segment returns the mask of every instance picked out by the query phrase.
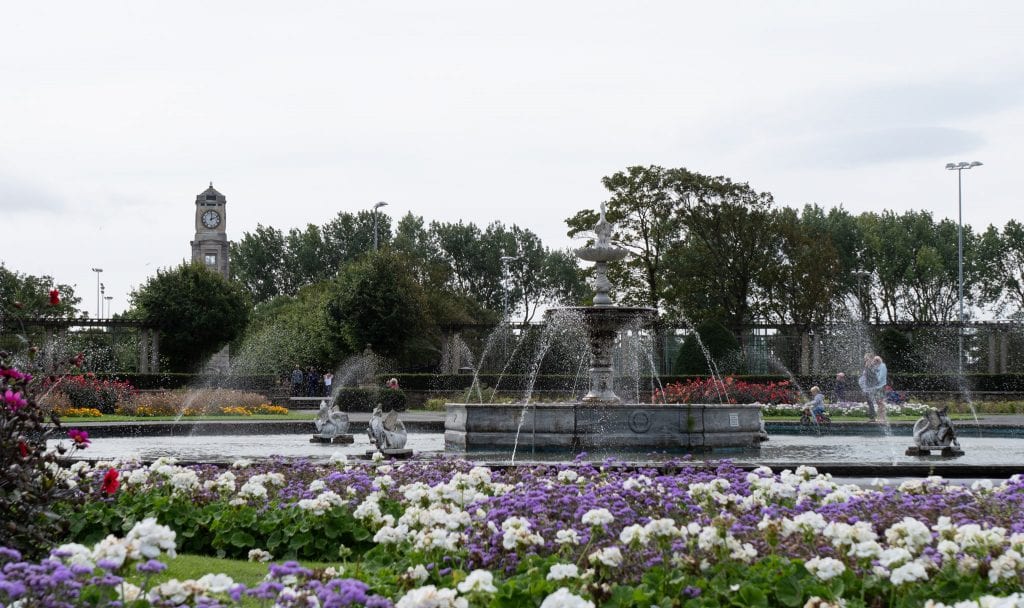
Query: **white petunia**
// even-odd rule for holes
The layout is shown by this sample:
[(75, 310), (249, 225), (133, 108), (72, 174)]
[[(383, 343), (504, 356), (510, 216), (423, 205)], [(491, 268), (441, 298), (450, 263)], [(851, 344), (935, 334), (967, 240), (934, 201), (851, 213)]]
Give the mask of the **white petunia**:
[(395, 603), (395, 608), (468, 608), (468, 600), (457, 597), (457, 592), (453, 589), (439, 589), (432, 584), (422, 587), (410, 590)]
[(595, 564), (599, 563), (614, 568), (619, 567), (623, 560), (623, 556), (619, 547), (606, 547), (590, 554), (588, 558), (590, 562)]
[(583, 514), (581, 521), (584, 525), (591, 526), (600, 526), (609, 524), (614, 521), (614, 516), (607, 508), (598, 508), (596, 509), (592, 509)]
[(846, 569), (845, 565), (840, 561), (829, 557), (822, 558), (816, 557), (805, 562), (805, 568), (812, 574), (822, 581), (827, 581), (842, 574)]
[(497, 588), (493, 585), (493, 577), (492, 573), (486, 570), (478, 569), (471, 572), (464, 581), (460, 582), (457, 586), (458, 591), (464, 594), (475, 592), (486, 593), (493, 593), (497, 592)]
[(922, 581), (928, 579), (927, 571), (922, 563), (916, 561), (912, 561), (893, 569), (889, 580), (895, 585), (901, 585), (908, 582)]
[(574, 564), (555, 564), (552, 565), (546, 578), (548, 580), (556, 581), (571, 578), (579, 578), (579, 568)]
[(594, 603), (571, 593), (567, 588), (562, 587), (545, 598), (541, 604), (540, 608), (595, 608)]

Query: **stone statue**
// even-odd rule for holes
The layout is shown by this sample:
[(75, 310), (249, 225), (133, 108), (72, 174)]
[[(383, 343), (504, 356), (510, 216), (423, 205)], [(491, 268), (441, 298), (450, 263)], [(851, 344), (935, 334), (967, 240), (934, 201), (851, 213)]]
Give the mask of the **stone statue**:
[(382, 412), (382, 406), (378, 403), (374, 409), (368, 424), (368, 434), (371, 442), (381, 451), (400, 450), (404, 449), (407, 439), (407, 433), (403, 424), (395, 411), (389, 411), (386, 416)]
[(341, 437), (352, 437), (347, 434), (349, 426), (349, 417), (335, 405), (328, 406), (327, 401), (322, 399), (320, 406), (318, 415), (314, 422), (318, 434), (312, 441), (329, 442)]
[(913, 429), (914, 447), (907, 450), (907, 455), (917, 455), (928, 454), (933, 450), (941, 450), (943, 456), (962, 455), (963, 451), (959, 445), (953, 425), (947, 414), (948, 408), (937, 409), (929, 409), (927, 413), (915, 423)]

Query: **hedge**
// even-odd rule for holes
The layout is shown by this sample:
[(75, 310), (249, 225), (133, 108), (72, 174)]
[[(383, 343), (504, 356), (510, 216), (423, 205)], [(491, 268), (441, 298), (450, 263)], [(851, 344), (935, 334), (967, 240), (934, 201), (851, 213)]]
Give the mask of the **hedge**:
[(336, 390), (334, 394), (334, 403), (338, 405), (340, 410), (346, 412), (369, 412), (373, 410), (375, 405), (380, 403), (384, 412), (392, 410), (404, 412), (407, 408), (407, 400), (403, 391), (399, 389), (381, 388), (380, 389), (343, 387)]

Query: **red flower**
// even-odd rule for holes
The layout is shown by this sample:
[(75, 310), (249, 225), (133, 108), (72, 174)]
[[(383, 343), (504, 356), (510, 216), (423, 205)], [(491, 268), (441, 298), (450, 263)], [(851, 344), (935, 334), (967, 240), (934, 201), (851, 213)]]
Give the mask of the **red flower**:
[(22, 458), (27, 458), (29, 453), (27, 444), (23, 441), (18, 441), (18, 447)]
[(111, 467), (104, 476), (101, 486), (101, 491), (108, 495), (113, 495), (119, 489), (120, 483), (118, 478), (119, 474), (117, 470)]
[(54, 289), (49, 291), (49, 304), (52, 306), (56, 306), (60, 304), (60, 295), (58, 290)]

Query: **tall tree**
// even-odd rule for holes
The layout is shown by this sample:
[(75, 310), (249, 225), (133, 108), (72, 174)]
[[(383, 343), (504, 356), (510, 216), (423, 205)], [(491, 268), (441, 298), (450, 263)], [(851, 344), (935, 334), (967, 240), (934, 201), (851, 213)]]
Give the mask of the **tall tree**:
[(132, 313), (156, 325), (160, 332), (160, 349), (172, 371), (186, 372), (195, 370), (220, 348), (240, 335), (246, 325), (251, 307), (248, 294), (239, 283), (226, 280), (217, 272), (212, 271), (198, 263), (189, 263), (170, 270), (161, 270), (131, 294)]
[(284, 235), (277, 229), (259, 224), (253, 233), (244, 233), (240, 241), (230, 243), (230, 270), (233, 278), (240, 282), (251, 295), (254, 302), (260, 303), (279, 295), (290, 293), (292, 283), (285, 270), (286, 245)]
[[(678, 210), (697, 198), (703, 176), (681, 169), (669, 169), (653, 166), (633, 166), (602, 179), (602, 183), (612, 194), (607, 201), (606, 218), (615, 225), (613, 240), (633, 254), (628, 260), (611, 268), (610, 276), (624, 303), (642, 304), (659, 309), (664, 298), (663, 272), (665, 252), (680, 236)], [(585, 209), (566, 220), (569, 237), (592, 231), (599, 215), (592, 209)]]
[(1007, 314), (1018, 316), (1024, 311), (1024, 225), (1016, 220), (1009, 220), (1000, 233), (994, 226), (989, 226), (979, 239), (977, 261), (981, 274), (979, 281), (984, 303), (990, 303), (997, 314)]
[[(78, 312), (77, 306), (82, 300), (75, 295), (74, 288), (66, 284), (57, 284), (51, 276), (35, 276), (9, 270), (0, 262), (0, 329), (9, 330), (8, 323), (14, 322), (16, 318), (50, 316), (65, 318), (75, 317)], [(58, 303), (53, 305), (49, 293), (54, 290), (58, 291)]]

